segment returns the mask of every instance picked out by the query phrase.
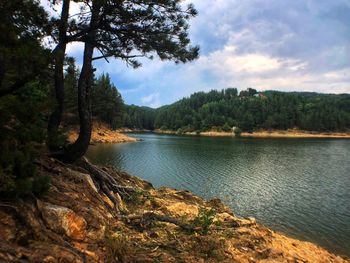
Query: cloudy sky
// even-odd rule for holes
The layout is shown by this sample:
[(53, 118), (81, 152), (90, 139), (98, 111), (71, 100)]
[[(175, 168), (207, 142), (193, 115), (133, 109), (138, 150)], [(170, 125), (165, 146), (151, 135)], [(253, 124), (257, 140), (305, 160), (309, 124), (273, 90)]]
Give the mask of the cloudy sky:
[[(192, 63), (176, 65), (170, 62), (161, 62), (157, 59), (150, 61), (143, 61), (143, 67), (135, 70), (116, 60), (95, 62), (97, 73), (108, 72), (127, 104), (132, 104), (156, 107), (173, 102), (194, 92), (231, 87), (236, 87), (240, 90), (249, 87), (259, 90), (304, 91), (313, 91), (327, 93), (350, 93), (350, 0), (204, 0), (192, 0), (199, 13), (197, 17), (191, 20), (190, 36), (193, 44), (201, 47), (200, 58)], [(81, 52), (81, 45), (74, 44), (68, 47), (69, 54), (78, 57)]]

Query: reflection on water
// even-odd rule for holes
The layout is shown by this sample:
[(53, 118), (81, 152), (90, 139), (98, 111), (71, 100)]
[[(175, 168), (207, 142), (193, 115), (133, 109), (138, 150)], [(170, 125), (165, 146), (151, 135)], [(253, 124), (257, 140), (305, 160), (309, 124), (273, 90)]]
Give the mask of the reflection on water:
[(250, 139), (192, 137), (149, 134), (133, 134), (145, 141), (135, 143), (98, 145), (90, 147), (87, 155), (94, 163), (107, 164), (141, 177), (153, 183), (156, 187), (165, 186), (181, 189), (187, 189), (205, 198), (219, 197), (232, 208), (235, 213), (241, 216), (254, 216), (262, 223), (270, 227), (301, 239), (312, 241), (334, 251), (350, 256), (350, 140), (314, 139)]

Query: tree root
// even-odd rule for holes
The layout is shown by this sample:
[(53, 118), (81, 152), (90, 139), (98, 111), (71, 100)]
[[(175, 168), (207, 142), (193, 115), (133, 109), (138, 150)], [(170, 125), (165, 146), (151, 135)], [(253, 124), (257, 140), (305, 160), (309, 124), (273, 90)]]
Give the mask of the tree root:
[(114, 178), (106, 172), (96, 166), (92, 164), (84, 157), (83, 157), (75, 163), (86, 171), (91, 175), (94, 182), (98, 187), (97, 188), (101, 190), (113, 203), (118, 212), (120, 211), (119, 203), (117, 199), (115, 198), (114, 193), (118, 193), (122, 197), (130, 198), (131, 193), (136, 191), (136, 189), (132, 187), (119, 185), (115, 178)]
[(150, 225), (153, 221), (157, 221), (169, 223), (174, 224), (185, 230), (189, 231), (193, 230), (193, 227), (189, 225), (184, 223), (177, 219), (176, 218), (167, 216), (152, 212), (146, 212), (142, 214), (138, 214), (124, 215), (119, 216), (120, 219), (123, 219), (129, 222), (131, 221), (135, 221), (137, 220), (141, 226), (146, 226)]

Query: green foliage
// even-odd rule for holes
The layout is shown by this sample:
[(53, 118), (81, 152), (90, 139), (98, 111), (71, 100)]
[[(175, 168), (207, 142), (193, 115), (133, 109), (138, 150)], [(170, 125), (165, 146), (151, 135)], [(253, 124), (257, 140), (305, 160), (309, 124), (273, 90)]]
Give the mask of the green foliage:
[[(112, 129), (116, 129), (122, 127), (124, 123), (124, 103), (120, 93), (111, 81), (109, 74), (104, 74), (104, 73), (94, 80), (94, 84), (91, 91), (91, 106), (93, 119), (108, 125)], [(65, 116), (65, 121), (67, 125), (76, 125), (79, 123), (78, 112), (78, 94), (77, 90), (79, 71), (76, 66), (74, 58), (68, 57), (66, 59), (67, 67), (65, 77), (65, 91), (66, 89), (65, 104), (66, 111)], [(59, 142), (59, 141), (64, 142), (64, 138), (57, 137), (54, 141)]]
[(49, 33), (48, 19), (45, 10), (39, 5), (38, 1), (22, 0), (15, 0), (11, 1), (1, 1), (0, 8), (0, 62), (0, 96), (8, 94), (12, 94), (25, 86), (29, 82), (43, 74), (47, 67), (49, 58), (49, 51), (43, 48), (41, 42), (44, 36)]
[(27, 145), (23, 146), (19, 146), (13, 141), (10, 143), (7, 141), (1, 143), (2, 150), (0, 156), (0, 199), (15, 199), (24, 197), (28, 195), (33, 194), (40, 197), (48, 191), (50, 186), (50, 177), (37, 175), (33, 163), (34, 154), (32, 149)]
[(154, 124), (155, 128), (165, 127), (176, 132), (179, 129), (185, 130), (189, 127), (196, 131), (220, 130), (227, 131), (233, 126), (238, 126), (242, 131), (249, 132), (260, 129), (286, 129), (297, 128), (310, 131), (345, 131), (350, 129), (350, 95), (346, 94), (335, 95), (331, 94), (303, 93), (289, 93), (270, 91), (259, 93), (255, 90), (250, 88), (241, 92), (237, 97), (237, 89), (230, 88), (222, 91), (210, 91), (209, 93), (199, 92), (192, 95), (188, 98), (183, 99), (170, 105), (161, 107), (155, 110), (155, 119)]
[(242, 132), (240, 128), (236, 127), (234, 130), (234, 133), (236, 137), (240, 137)]
[(47, 176), (36, 176), (33, 178), (32, 185), (32, 190), (33, 194), (39, 197), (41, 197), (50, 189), (51, 183), (51, 177)]
[(216, 214), (215, 210), (211, 209), (207, 209), (202, 207), (203, 208), (200, 208), (199, 212), (196, 218), (195, 217), (191, 223), (193, 229), (199, 229), (195, 231), (198, 232), (203, 235), (209, 234), (208, 233), (210, 227), (213, 223), (214, 218)]
[[(141, 129), (152, 130), (154, 129), (154, 125), (156, 113), (154, 109), (147, 107), (141, 107), (133, 105), (126, 105), (125, 108), (124, 123), (124, 127), (130, 128), (133, 129)], [(164, 125), (165, 130), (167, 129)]]
[(37, 175), (33, 162), (36, 150), (44, 140), (46, 135), (46, 114), (49, 102), (49, 94), (50, 70), (48, 69), (49, 53), (42, 45), (43, 38), (48, 32), (48, 21), (46, 11), (40, 6), (38, 1), (20, 0), (2, 1), (0, 5), (0, 28), (1, 32), (0, 41), (0, 147), (0, 199), (12, 199), (21, 198), (33, 194), (40, 195), (46, 192), (49, 186), (48, 179)]
[(154, 201), (154, 197), (147, 191), (140, 189), (136, 189), (130, 196), (128, 200), (130, 202), (135, 205), (141, 205), (145, 203), (148, 200), (152, 202)]
[(111, 129), (115, 129), (121, 127), (123, 123), (123, 118), (124, 104), (121, 96), (116, 87), (112, 83), (109, 74), (102, 74), (95, 82), (95, 84), (92, 90), (91, 98), (92, 106), (92, 115), (98, 120), (109, 125)]
[(230, 132), (231, 131), (231, 127), (227, 124), (229, 123), (225, 123), (223, 127), (222, 128), (223, 131), (226, 132)]

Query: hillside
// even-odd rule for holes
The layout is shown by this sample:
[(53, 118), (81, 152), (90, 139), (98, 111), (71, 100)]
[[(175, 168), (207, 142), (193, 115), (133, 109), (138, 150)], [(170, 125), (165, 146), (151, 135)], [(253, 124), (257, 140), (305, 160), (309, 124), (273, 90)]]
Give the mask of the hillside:
[(220, 91), (199, 92), (176, 102), (153, 110), (149, 108), (132, 106), (127, 106), (127, 117), (128, 121), (123, 124), (129, 128), (148, 129), (156, 129), (176, 131), (183, 133), (201, 131), (231, 131), (231, 127), (238, 127), (244, 132), (251, 132), (259, 130), (282, 130), (293, 129), (322, 132), (345, 132), (350, 130), (350, 94), (323, 94), (307, 92), (285, 92), (271, 91), (259, 92), (250, 88), (239, 93), (234, 87)]
[[(293, 239), (268, 229), (251, 218), (239, 218), (218, 199), (206, 201), (187, 191), (166, 188), (154, 189), (151, 184), (133, 176), (105, 167), (97, 167), (84, 160), (79, 161), (77, 165), (68, 165), (42, 155), (35, 162), (37, 173), (51, 177), (52, 185), (47, 195), (40, 198), (30, 197), (16, 203), (0, 202), (0, 261), (5, 262), (320, 262), (350, 262), (346, 259), (335, 255), (313, 244)], [(114, 192), (105, 192), (107, 182), (114, 182)], [(101, 182), (101, 175), (109, 179)]]

